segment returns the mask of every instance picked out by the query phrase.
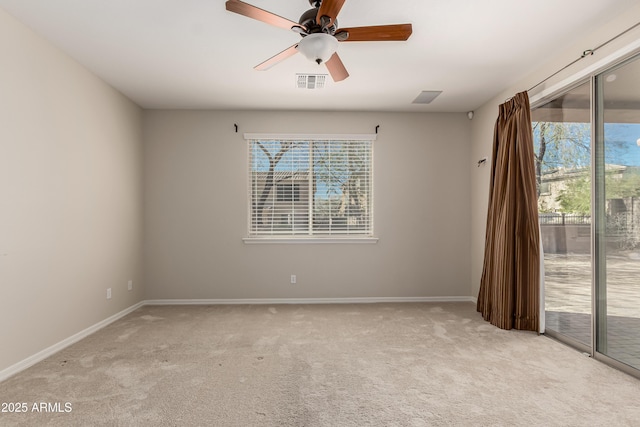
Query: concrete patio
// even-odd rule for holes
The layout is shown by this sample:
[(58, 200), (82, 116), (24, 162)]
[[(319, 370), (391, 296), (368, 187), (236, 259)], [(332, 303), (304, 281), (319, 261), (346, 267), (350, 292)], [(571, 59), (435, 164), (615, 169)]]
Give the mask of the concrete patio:
[[(589, 255), (567, 254), (545, 254), (545, 294), (546, 328), (568, 336), (587, 345), (591, 346), (591, 260)], [(636, 251), (617, 251), (607, 255), (606, 307), (607, 311), (607, 349), (600, 347), (598, 351), (640, 370), (640, 253)]]

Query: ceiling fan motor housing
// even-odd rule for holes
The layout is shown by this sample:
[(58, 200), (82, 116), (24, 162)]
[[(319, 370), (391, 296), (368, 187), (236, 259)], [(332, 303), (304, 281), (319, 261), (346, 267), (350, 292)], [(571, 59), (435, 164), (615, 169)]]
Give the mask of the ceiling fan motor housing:
[(307, 34), (322, 33), (326, 33), (332, 35), (334, 35), (337, 29), (337, 20), (334, 20), (333, 25), (327, 26), (319, 25), (316, 20), (318, 13), (318, 8), (314, 8), (308, 10), (302, 14), (299, 20), (299, 24), (306, 29)]

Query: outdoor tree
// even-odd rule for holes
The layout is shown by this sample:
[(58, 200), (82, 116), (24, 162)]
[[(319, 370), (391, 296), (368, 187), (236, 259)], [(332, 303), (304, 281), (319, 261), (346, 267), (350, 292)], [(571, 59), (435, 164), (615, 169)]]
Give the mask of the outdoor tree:
[(584, 176), (583, 177), (572, 179), (567, 182), (565, 189), (561, 190), (556, 199), (560, 204), (562, 208), (562, 212), (586, 215), (590, 214), (591, 204), (591, 181), (590, 177)]
[(287, 152), (293, 147), (297, 145), (297, 143), (292, 141), (282, 141), (277, 152), (274, 155), (261, 141), (255, 141), (256, 144), (264, 154), (268, 162), (268, 167), (262, 190), (260, 196), (254, 203), (253, 207), (256, 217), (256, 221), (258, 225), (263, 225), (263, 213), (266, 202), (271, 191), (275, 184), (275, 171), (278, 164)]
[(325, 193), (322, 198), (322, 208), (316, 211), (319, 215), (330, 217), (338, 216), (351, 218), (366, 215), (368, 208), (368, 188), (363, 181), (367, 179), (368, 158), (367, 156), (368, 150), (356, 144), (333, 144), (325, 145), (317, 142), (314, 146), (314, 179), (323, 188)]
[[(542, 179), (545, 175), (556, 173), (564, 173), (566, 177), (566, 185), (557, 197), (564, 212), (589, 213), (591, 196), (589, 171), (591, 163), (591, 127), (589, 123), (560, 122), (541, 122), (533, 122), (535, 169), (540, 212), (545, 211), (540, 198)], [(616, 158), (623, 157), (627, 149), (622, 140), (616, 137), (615, 132), (609, 132), (605, 146), (605, 157), (610, 158)], [(608, 193), (611, 197), (625, 192), (631, 194), (634, 183), (633, 178), (625, 178), (619, 181), (610, 180)]]
[[(561, 204), (563, 212), (582, 214), (590, 214), (591, 186), (591, 180), (590, 176), (583, 176), (567, 182), (566, 188), (560, 191), (557, 199)], [(605, 183), (605, 195), (606, 199), (624, 199), (632, 197), (640, 197), (640, 176), (637, 172), (633, 173), (625, 173), (620, 176), (615, 176), (610, 172), (606, 174)]]
[(590, 125), (586, 123), (544, 122), (534, 122), (533, 125), (535, 166), (537, 187), (539, 197), (543, 174), (561, 169), (572, 170), (588, 167), (590, 163)]

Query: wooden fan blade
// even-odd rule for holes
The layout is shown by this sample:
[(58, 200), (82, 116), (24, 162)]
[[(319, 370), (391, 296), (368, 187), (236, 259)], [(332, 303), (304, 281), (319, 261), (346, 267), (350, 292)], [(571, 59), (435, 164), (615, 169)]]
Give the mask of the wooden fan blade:
[(330, 18), (329, 26), (333, 24), (345, 2), (345, 0), (323, 0), (317, 13), (316, 22), (318, 25), (322, 25), (321, 18), (322, 16), (326, 16)]
[(329, 60), (325, 62), (325, 64), (334, 81), (337, 82), (341, 81), (347, 78), (349, 75), (344, 65), (339, 57), (337, 53), (334, 53)]
[(286, 29), (290, 29), (301, 26), (298, 23), (282, 17), (239, 0), (228, 0), (226, 3), (226, 9), (231, 12), (237, 13), (241, 15), (279, 27)]
[(297, 48), (298, 44), (297, 43), (277, 54), (265, 61), (258, 65), (253, 68), (260, 71), (267, 70), (275, 65), (280, 62), (297, 53), (298, 52)]
[[(348, 28), (342, 28), (337, 31), (335, 35), (338, 40), (346, 42), (363, 41), (403, 41), (408, 39), (412, 33), (412, 24), (395, 24), (393, 25), (372, 26)], [(344, 33), (349, 35), (344, 39)]]

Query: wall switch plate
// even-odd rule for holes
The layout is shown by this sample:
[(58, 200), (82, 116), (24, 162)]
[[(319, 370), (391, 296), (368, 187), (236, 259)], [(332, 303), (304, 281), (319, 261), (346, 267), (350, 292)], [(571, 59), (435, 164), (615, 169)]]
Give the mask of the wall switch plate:
[(291, 275), (291, 282), (292, 284), (296, 284), (297, 280), (297, 279), (296, 275)]
[(112, 290), (111, 288), (107, 288), (107, 299), (111, 299), (112, 295)]
[(133, 288), (133, 284), (132, 280), (129, 280), (128, 283), (128, 289), (130, 292)]

